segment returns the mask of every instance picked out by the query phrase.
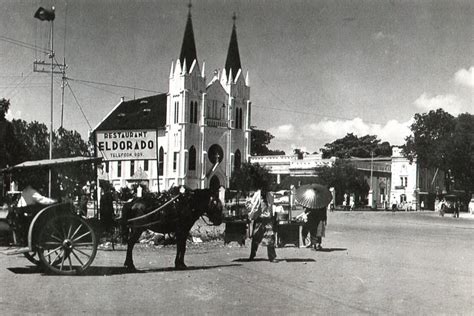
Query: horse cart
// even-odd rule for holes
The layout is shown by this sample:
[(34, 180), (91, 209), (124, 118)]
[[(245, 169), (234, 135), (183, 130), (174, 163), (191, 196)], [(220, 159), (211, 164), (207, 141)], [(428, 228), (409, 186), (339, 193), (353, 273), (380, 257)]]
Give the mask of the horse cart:
[[(96, 218), (88, 218), (80, 215), (80, 210), (71, 202), (56, 203), (49, 205), (34, 205), (26, 207), (18, 207), (19, 192), (9, 196), (7, 204), (8, 214), (7, 219), (13, 233), (13, 248), (2, 253), (9, 255), (15, 255), (22, 254), (35, 265), (42, 266), (52, 273), (65, 275), (78, 274), (85, 272), (91, 265), (97, 253), (98, 239), (101, 230)], [(162, 233), (173, 233), (176, 239), (177, 252), (174, 266), (178, 269), (185, 269), (184, 258), (187, 238), (192, 227), (197, 219), (205, 215), (213, 225), (220, 225), (222, 221), (223, 204), (220, 200), (218, 194), (208, 189), (196, 189), (192, 190), (181, 187), (175, 187), (159, 193), (151, 193), (141, 197), (136, 197), (123, 205), (121, 219), (114, 224), (122, 233), (123, 241), (127, 243), (126, 259), (124, 265), (129, 270), (135, 270), (132, 255), (133, 248), (143, 231), (147, 229)], [(25, 162), (1, 171), (5, 173), (11, 173), (25, 169), (40, 168), (89, 163), (95, 164), (101, 162), (101, 158), (79, 157), (67, 158)]]
[[(23, 254), (33, 264), (44, 267), (48, 271), (56, 274), (67, 275), (82, 273), (90, 267), (96, 255), (98, 244), (97, 234), (90, 220), (85, 217), (78, 215), (78, 210), (73, 202), (59, 202), (48, 205), (39, 204), (22, 207), (17, 206), (22, 192), (10, 192), (6, 196), (3, 212), (8, 214), (6, 218), (13, 234), (12, 248), (2, 253), (9, 255)], [(82, 157), (52, 159), (36, 161), (30, 161), (2, 170), (4, 175), (13, 175), (17, 172), (37, 170), (41, 168), (55, 168), (61, 166), (74, 166), (80, 164), (100, 162), (100, 158)]]

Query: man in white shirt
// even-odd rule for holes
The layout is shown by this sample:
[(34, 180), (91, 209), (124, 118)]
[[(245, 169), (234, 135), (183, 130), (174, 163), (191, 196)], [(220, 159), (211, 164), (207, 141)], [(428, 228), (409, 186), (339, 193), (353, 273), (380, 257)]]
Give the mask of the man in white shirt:
[(29, 185), (22, 190), (21, 196), (18, 202), (17, 206), (19, 207), (23, 207), (40, 204), (41, 205), (49, 205), (58, 202), (54, 199), (49, 198), (42, 195), (39, 192)]

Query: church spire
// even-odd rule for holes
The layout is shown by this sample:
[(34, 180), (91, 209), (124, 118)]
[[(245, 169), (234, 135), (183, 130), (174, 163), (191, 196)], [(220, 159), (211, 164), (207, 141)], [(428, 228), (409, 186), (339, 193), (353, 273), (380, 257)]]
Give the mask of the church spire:
[(179, 58), (182, 65), (184, 64), (184, 60), (186, 63), (190, 68), (194, 60), (197, 60), (197, 56), (193, 29), (191, 15), (191, 8), (192, 6), (190, 2), (188, 5), (189, 10), (187, 22), (184, 35), (180, 56)]
[(236, 15), (235, 12), (232, 18), (233, 20), (233, 27), (230, 41), (225, 66), (226, 73), (229, 74), (232, 72), (233, 75), (237, 74), (239, 69), (241, 69), (241, 64), (239, 51), (238, 46), (236, 31), (236, 25), (235, 23), (236, 19)]

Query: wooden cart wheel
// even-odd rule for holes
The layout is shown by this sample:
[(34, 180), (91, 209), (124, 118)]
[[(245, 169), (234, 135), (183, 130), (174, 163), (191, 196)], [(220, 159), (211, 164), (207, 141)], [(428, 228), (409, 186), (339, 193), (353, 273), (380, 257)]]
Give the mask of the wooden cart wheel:
[(39, 258), (46, 269), (56, 274), (68, 275), (82, 273), (90, 266), (94, 259), (97, 251), (98, 241), (95, 233), (91, 226), (81, 217), (73, 214), (54, 216), (48, 220), (41, 229), (39, 234), (37, 243)]

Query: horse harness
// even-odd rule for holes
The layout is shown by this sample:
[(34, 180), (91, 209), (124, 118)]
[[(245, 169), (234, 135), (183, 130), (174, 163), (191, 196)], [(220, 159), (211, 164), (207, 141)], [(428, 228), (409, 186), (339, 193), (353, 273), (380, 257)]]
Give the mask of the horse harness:
[[(147, 213), (127, 220), (128, 225), (136, 228), (143, 227), (147, 227), (151, 226), (165, 222), (167, 218), (164, 211), (167, 207), (172, 206), (172, 204), (176, 202), (179, 203), (179, 198), (184, 197), (184, 193), (179, 192), (170, 199), (163, 204), (151, 211)], [(152, 219), (152, 216), (156, 215), (158, 214), (160, 218), (157, 220), (141, 224), (135, 222), (147, 219)], [(212, 225), (205, 221), (201, 214), (201, 217), (207, 225)], [(191, 211), (194, 212), (196, 208), (192, 208)], [(175, 209), (176, 211), (176, 206)]]

